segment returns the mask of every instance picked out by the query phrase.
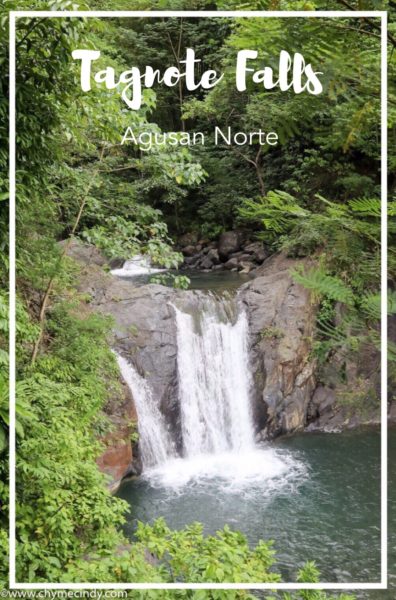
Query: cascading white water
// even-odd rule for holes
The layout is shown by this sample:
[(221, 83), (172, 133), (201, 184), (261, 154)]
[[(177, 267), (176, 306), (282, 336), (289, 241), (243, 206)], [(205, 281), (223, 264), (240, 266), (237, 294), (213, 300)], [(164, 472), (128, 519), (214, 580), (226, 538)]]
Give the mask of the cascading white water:
[(250, 375), (247, 344), (248, 336), (248, 325), (245, 313), (241, 311), (235, 323), (229, 319), (225, 320), (224, 306), (213, 298), (207, 296), (202, 313), (197, 317), (175, 308), (177, 331), (179, 396), (183, 445), (186, 457), (191, 457), (206, 453), (215, 454), (227, 451), (246, 451), (254, 446), (254, 432), (249, 401)]
[(142, 275), (146, 275), (166, 271), (166, 269), (156, 268), (152, 267), (150, 257), (146, 255), (137, 255), (126, 261), (121, 268), (113, 269), (110, 273), (119, 277), (133, 277)]
[(166, 460), (175, 455), (175, 449), (169, 432), (167, 428), (165, 420), (154, 399), (149, 386), (146, 381), (127, 360), (120, 355), (116, 354), (117, 361), (123, 378), (132, 392), (138, 415), (139, 443), (143, 467), (145, 469), (164, 463)]
[(222, 489), (232, 491), (260, 488), (260, 494), (270, 493), (272, 489), (281, 487), (303, 477), (304, 467), (297, 461), (272, 448), (257, 446), (254, 441), (254, 431), (249, 394), (251, 383), (248, 352), (248, 325), (245, 313), (237, 310), (235, 303), (224, 298), (220, 299), (207, 295), (196, 295), (193, 302), (193, 310), (187, 311), (173, 305), (177, 330), (177, 365), (183, 456), (178, 456), (164, 417), (147, 382), (125, 358), (116, 355), (124, 379), (132, 391), (138, 414), (139, 444), (143, 467), (143, 475), (152, 485), (180, 489), (192, 482), (205, 484), (208, 480), (222, 482)]

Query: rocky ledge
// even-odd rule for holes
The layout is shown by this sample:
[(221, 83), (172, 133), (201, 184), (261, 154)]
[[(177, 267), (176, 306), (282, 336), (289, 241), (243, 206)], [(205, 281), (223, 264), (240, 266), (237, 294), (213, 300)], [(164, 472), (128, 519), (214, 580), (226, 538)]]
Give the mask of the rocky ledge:
[[(239, 297), (247, 312), (251, 335), (251, 361), (254, 380), (255, 406), (261, 406), (262, 410), (256, 417), (261, 438), (267, 439), (297, 431), (338, 431), (363, 425), (372, 425), (380, 423), (380, 357), (379, 352), (371, 348), (363, 349), (358, 358), (346, 358), (342, 351), (334, 353), (324, 365), (319, 365), (314, 357), (313, 346), (317, 307), (309, 291), (294, 281), (291, 273), (297, 266), (309, 263), (308, 259), (291, 259), (282, 254), (271, 256), (255, 273), (255, 278), (240, 288)], [(390, 405), (389, 418), (394, 419), (396, 412), (394, 406)]]

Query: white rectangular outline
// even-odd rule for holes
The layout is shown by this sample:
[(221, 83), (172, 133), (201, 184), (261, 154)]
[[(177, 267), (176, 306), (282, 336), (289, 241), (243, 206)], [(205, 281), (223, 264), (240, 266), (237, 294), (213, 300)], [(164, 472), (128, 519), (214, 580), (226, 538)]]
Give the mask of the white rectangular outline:
[[(9, 373), (10, 377), (9, 437), (10, 449), (9, 467), (10, 471), (9, 564), (9, 581), (10, 589), (213, 589), (241, 589), (282, 590), (314, 589), (331, 590), (387, 589), (387, 562), (388, 558), (387, 537), (387, 461), (388, 438), (387, 431), (387, 11), (10, 11), (9, 44), (10, 109), (9, 118), (10, 151), (9, 168), (10, 206), (9, 210), (10, 226), (9, 234), (10, 254), (9, 292), (10, 296), (10, 337), (9, 341), (10, 363)], [(291, 17), (332, 18), (360, 18), (365, 17), (380, 18), (381, 22), (381, 580), (377, 583), (277, 583), (189, 583), (145, 583), (66, 583), (20, 583), (15, 581), (16, 536), (15, 491), (16, 478), (15, 463), (15, 338), (16, 327), (15, 302), (16, 297), (15, 284), (16, 267), (15, 262), (15, 207), (16, 203), (15, 154), (15, 75), (16, 71), (15, 38), (16, 19), (23, 17), (63, 18), (74, 17), (111, 17), (183, 17), (233, 17), (287, 18)]]

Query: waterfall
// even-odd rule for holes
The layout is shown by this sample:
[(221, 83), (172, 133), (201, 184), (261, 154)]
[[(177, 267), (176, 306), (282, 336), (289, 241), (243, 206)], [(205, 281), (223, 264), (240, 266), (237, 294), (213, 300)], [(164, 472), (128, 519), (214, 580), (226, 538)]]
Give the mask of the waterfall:
[(172, 307), (176, 326), (178, 397), (180, 420), (177, 448), (180, 448), (180, 435), (182, 448), (179, 456), (170, 430), (160, 408), (159, 399), (153, 394), (148, 381), (124, 357), (116, 355), (122, 375), (132, 392), (138, 415), (139, 445), (143, 468), (143, 478), (153, 487), (171, 490), (172, 494), (188, 492), (193, 488), (199, 493), (210, 490), (216, 496), (221, 492), (242, 494), (246, 500), (251, 493), (253, 498), (271, 497), (274, 491), (292, 489), (307, 477), (306, 465), (281, 449), (264, 444), (256, 444), (250, 398), (251, 380), (248, 351), (248, 324), (246, 315), (237, 304), (235, 299), (220, 298), (207, 294), (189, 292), (177, 297)]
[[(177, 333), (177, 364), (181, 429), (184, 458), (190, 458), (209, 454), (216, 455), (226, 452), (237, 452), (246, 451), (254, 447), (254, 431), (249, 400), (250, 375), (247, 344), (248, 336), (247, 318), (244, 312), (238, 312), (234, 301), (226, 298), (219, 299), (209, 295), (198, 295), (194, 297), (194, 309), (188, 313), (174, 305)], [(175, 456), (175, 447), (165, 420), (147, 382), (125, 358), (117, 354), (117, 360), (123, 377), (132, 392), (138, 414), (139, 446), (144, 469), (159, 465)]]
[(143, 469), (164, 463), (166, 460), (175, 455), (175, 448), (168, 430), (163, 416), (158, 407), (147, 382), (126, 359), (116, 353), (117, 361), (123, 378), (132, 392), (133, 397), (138, 415), (139, 443), (141, 457), (142, 459)]
[(205, 486), (208, 481), (221, 481), (224, 488), (230, 491), (252, 489), (260, 485), (261, 494), (268, 494), (273, 488), (281, 486), (290, 478), (302, 477), (303, 468), (280, 451), (254, 443), (254, 429), (249, 395), (251, 383), (248, 355), (248, 327), (246, 314), (238, 309), (235, 300), (200, 294), (190, 294), (183, 297), (181, 306), (172, 304), (176, 323), (178, 394), (182, 443), (182, 457), (177, 455), (175, 444), (159, 405), (158, 399), (154, 397), (148, 383), (126, 359), (116, 355), (122, 375), (132, 392), (138, 413), (139, 445), (143, 466), (143, 477), (149, 480), (151, 485), (177, 490), (201, 483)]
[(226, 305), (232, 301), (223, 299), (222, 303), (209, 295), (198, 314), (193, 315), (183, 311), (174, 306), (177, 329), (177, 357), (182, 436), (185, 456), (191, 457), (206, 453), (213, 454), (229, 451), (246, 451), (254, 446), (254, 433), (249, 400), (250, 376), (247, 345), (248, 333), (247, 319), (244, 312), (240, 312), (234, 322), (230, 313), (234, 307)]

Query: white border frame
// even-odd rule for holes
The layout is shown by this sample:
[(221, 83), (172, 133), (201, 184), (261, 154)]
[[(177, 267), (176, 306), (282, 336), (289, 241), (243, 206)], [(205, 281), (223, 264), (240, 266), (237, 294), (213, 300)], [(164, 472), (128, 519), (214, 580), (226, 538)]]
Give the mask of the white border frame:
[[(134, 589), (236, 589), (287, 590), (309, 589), (336, 590), (387, 589), (387, 450), (388, 446), (387, 431), (387, 11), (382, 11), (10, 11), (9, 45), (10, 61), (10, 109), (9, 122), (10, 144), (9, 176), (10, 182), (10, 274), (9, 278), (10, 300), (10, 340), (9, 344), (10, 358), (10, 458), (9, 462), (10, 474), (10, 511), (9, 528), (10, 544), (9, 581), (10, 589), (117, 589), (121, 590)], [(23, 17), (58, 18), (79, 17), (111, 18), (118, 17), (183, 17), (203, 17), (218, 18), (222, 17), (309, 18), (379, 18), (381, 22), (381, 580), (377, 583), (277, 583), (167, 583), (66, 583), (19, 583), (15, 579), (16, 537), (15, 489), (16, 480), (15, 463), (15, 334), (16, 330), (15, 307), (15, 213), (16, 193), (15, 164), (15, 75), (16, 71), (15, 38), (16, 19)]]

